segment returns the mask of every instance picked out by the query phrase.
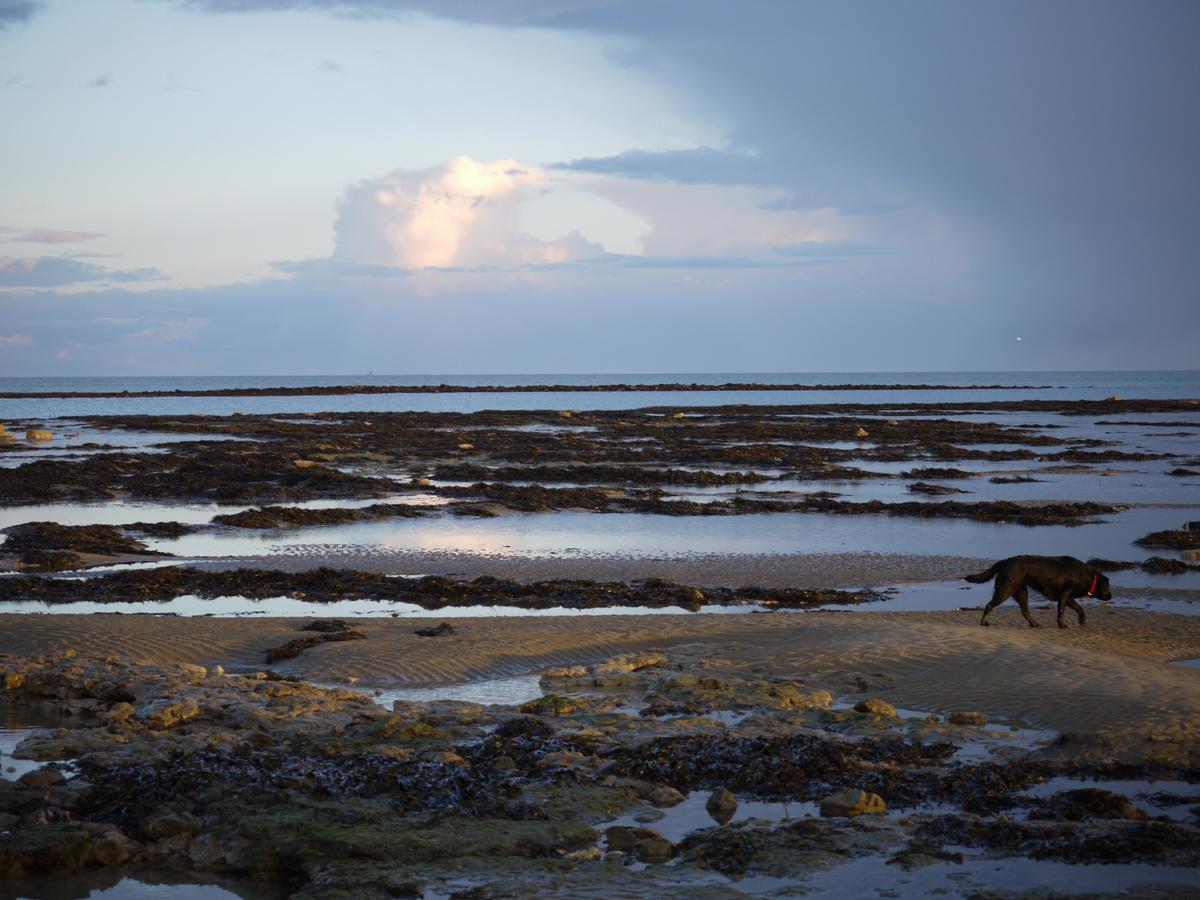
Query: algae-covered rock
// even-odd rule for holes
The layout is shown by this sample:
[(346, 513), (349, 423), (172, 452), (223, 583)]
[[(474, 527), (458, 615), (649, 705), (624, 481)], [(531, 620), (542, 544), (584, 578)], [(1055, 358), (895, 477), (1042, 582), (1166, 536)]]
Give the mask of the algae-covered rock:
[(965, 726), (984, 726), (988, 723), (988, 719), (984, 714), (977, 712), (964, 711), (962, 712), (953, 712), (948, 715), (947, 720), (950, 724)]
[(823, 799), (820, 804), (820, 813), (822, 817), (855, 817), (861, 815), (881, 815), (886, 813), (886, 804), (878, 794), (871, 793), (858, 789), (850, 789)]
[(729, 791), (723, 788), (718, 788), (712, 792), (707, 801), (705, 807), (710, 816), (721, 825), (730, 821), (736, 813), (738, 806), (736, 797)]
[(890, 703), (881, 699), (872, 697), (863, 699), (856, 703), (854, 709), (858, 712), (878, 715), (890, 717), (899, 717), (896, 708)]

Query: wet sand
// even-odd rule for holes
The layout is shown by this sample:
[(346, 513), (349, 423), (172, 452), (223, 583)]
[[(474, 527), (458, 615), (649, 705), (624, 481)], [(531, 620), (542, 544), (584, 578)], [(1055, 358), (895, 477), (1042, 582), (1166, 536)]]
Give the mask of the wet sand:
[(341, 568), (391, 575), (422, 575), (434, 573), (464, 577), (491, 576), (521, 580), (581, 579), (607, 581), (658, 578), (681, 584), (725, 586), (765, 585), (787, 588), (860, 588), (956, 579), (990, 565), (995, 560), (960, 556), (855, 553), (789, 554), (694, 554), (686, 556), (637, 557), (621, 555), (526, 556), (431, 550), (320, 545), (312, 550), (296, 547), (296, 552), (195, 561), (197, 568), (218, 569), (259, 568), (298, 572), (322, 567)]
[[(978, 612), (869, 614), (834, 612), (787, 614), (621, 616), (562, 619), (525, 617), (459, 620), (457, 634), (436, 638), (416, 637), (412, 621), (391, 619), (355, 621), (366, 640), (320, 645), (281, 665), (276, 670), (321, 683), (356, 683), (358, 687), (456, 682), (541, 671), (547, 667), (593, 663), (624, 652), (658, 650), (733, 673), (802, 677), (843, 697), (867, 690), (900, 706), (931, 711), (978, 710), (994, 719), (1062, 732), (1104, 732), (1125, 746), (1155, 742), (1176, 744), (1190, 754), (1200, 749), (1200, 687), (1195, 670), (1170, 663), (1200, 656), (1200, 619), (1098, 607), (1090, 610), (1088, 628), (1054, 629), (1051, 610), (1034, 610), (1046, 628), (1028, 629), (1014, 610), (1000, 609), (991, 628), (978, 627)], [(0, 652), (34, 654), (67, 648), (157, 663), (183, 662), (259, 669), (267, 651), (299, 636), (305, 618), (228, 619), (68, 614), (51, 616), (0, 615)]]

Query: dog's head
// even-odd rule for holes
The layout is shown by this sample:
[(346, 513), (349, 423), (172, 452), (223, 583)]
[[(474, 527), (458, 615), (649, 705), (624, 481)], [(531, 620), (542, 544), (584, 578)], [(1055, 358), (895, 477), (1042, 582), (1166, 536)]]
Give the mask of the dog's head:
[(1094, 597), (1103, 601), (1111, 601), (1112, 597), (1109, 579), (1105, 575), (1097, 573), (1096, 578), (1096, 589), (1093, 595)]

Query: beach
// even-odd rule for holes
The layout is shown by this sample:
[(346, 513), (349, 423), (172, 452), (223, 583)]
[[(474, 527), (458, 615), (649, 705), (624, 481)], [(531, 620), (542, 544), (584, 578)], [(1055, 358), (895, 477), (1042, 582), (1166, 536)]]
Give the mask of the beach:
[[(890, 380), (803, 388), (783, 378), (745, 404), (723, 404), (719, 387), (652, 381), (654, 406), (608, 406), (604, 381), (584, 393), (606, 401), (593, 408), (540, 408), (571, 384), (537, 393), (537, 407), (477, 411), (468, 384), (432, 393), (460, 409), (422, 410), (420, 387), (291, 386), (278, 401), (311, 409), (195, 415), (195, 403), (272, 402), (269, 386), (193, 384), (177, 398), (166, 384), (82, 397), (77, 385), (36, 399), (44, 416), (10, 421), (12, 434), (44, 429), (52, 437), (1, 444), (0, 653), (9, 741), (0, 796), (18, 826), (0, 835), (0, 867), (34, 897), (47, 877), (121, 893), (142, 877), (193, 884), (205, 897), (476, 896), (490, 882), (509, 892), (646, 896), (837, 892), (840, 878), (871, 891), (890, 865), (908, 873), (900, 894), (1012, 889), (1064, 873), (1094, 893), (1137, 889), (1182, 896), (1193, 879), (1200, 762), (1200, 578), (1189, 521), (1200, 518), (1199, 407), (1178, 386), (1141, 398), (1047, 395), (1045, 387), (895, 386)], [(961, 580), (1007, 555), (1076, 555), (1112, 579), (1113, 601), (1084, 598), (1086, 627), (1035, 595), (1031, 629), (1010, 601), (978, 624), (992, 587)], [(172, 786), (189, 764), (227, 791), (257, 797), (260, 830), (281, 846), (269, 851), (233, 828), (239, 807)], [(453, 840), (414, 851), (408, 842), (462, 827), (500, 830), (456, 864)], [(415, 410), (332, 411), (329, 402), (413, 403)], [(113, 806), (135, 777), (154, 802)], [(294, 816), (324, 824), (294, 847)], [(830, 798), (857, 791), (860, 806), (842, 812)], [(802, 745), (813, 761), (808, 776), (792, 768)], [(1065, 843), (1067, 821), (1084, 843)]]

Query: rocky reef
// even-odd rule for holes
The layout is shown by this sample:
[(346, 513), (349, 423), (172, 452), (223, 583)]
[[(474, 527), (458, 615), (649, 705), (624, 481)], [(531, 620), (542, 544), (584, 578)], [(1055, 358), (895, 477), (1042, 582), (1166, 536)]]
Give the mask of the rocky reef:
[[(1151, 863), (1169, 874), (1200, 865), (1200, 770), (1153, 762), (1115, 764), (1076, 754), (1088, 736), (1054, 742), (961, 710), (951, 717), (906, 712), (873, 695), (851, 705), (801, 675), (729, 674), (720, 661), (683, 646), (666, 654), (645, 652), (543, 673), (543, 696), (519, 707), (397, 700), (389, 710), (361, 691), (309, 685), (267, 671), (234, 673), (191, 665), (155, 666), (65, 652), (39, 657), (0, 656), (0, 703), (10, 718), (24, 709), (52, 710), (73, 726), (34, 732), (13, 754), (44, 765), (0, 784), (0, 876), (62, 875), (95, 867), (172, 867), (291, 883), (301, 898), (422, 896), (495, 897), (549, 893), (727, 896), (746, 878), (768, 878), (795, 889), (849, 861), (878, 859), (902, 870), (961, 865), (964, 885), (980, 875), (971, 860), (1034, 859), (1085, 865)], [(1152, 777), (1174, 785), (1177, 796), (1132, 797), (1105, 788)], [(341, 634), (336, 625), (314, 629), (313, 635)]]

